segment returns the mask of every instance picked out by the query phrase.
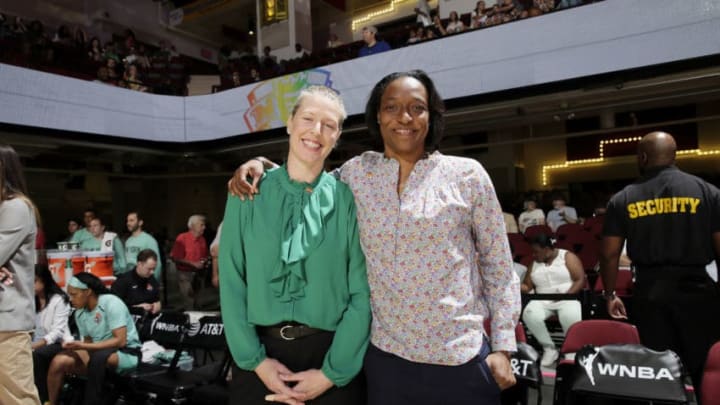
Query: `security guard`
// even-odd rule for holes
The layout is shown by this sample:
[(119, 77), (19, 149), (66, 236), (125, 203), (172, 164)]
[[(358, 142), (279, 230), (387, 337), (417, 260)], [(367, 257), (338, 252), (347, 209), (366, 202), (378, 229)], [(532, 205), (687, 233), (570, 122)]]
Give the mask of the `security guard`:
[[(681, 171), (675, 166), (676, 144), (672, 136), (662, 132), (654, 132), (643, 136), (638, 145), (638, 162), (641, 178), (612, 197), (609, 203), (604, 226), (604, 235), (601, 256), (601, 273), (605, 286), (614, 286), (618, 269), (618, 261), (625, 239), (627, 239), (627, 251), (636, 271), (632, 319), (638, 328), (642, 343), (653, 350), (673, 350), (679, 355), (691, 377), (698, 395), (705, 359), (710, 348), (720, 337), (720, 288), (705, 271), (705, 266), (720, 254), (720, 190), (696, 177)], [(627, 318), (625, 308), (613, 290), (605, 290), (609, 314), (615, 318)]]

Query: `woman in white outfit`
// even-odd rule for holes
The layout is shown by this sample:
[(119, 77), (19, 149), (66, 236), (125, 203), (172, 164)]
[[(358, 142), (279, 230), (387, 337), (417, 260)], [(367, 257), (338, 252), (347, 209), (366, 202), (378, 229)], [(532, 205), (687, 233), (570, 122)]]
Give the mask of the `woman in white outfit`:
[[(585, 277), (581, 261), (574, 253), (554, 247), (554, 242), (548, 235), (540, 234), (531, 241), (534, 262), (525, 275), (521, 289), (523, 293), (529, 293), (533, 291), (539, 294), (577, 294), (582, 290)], [(539, 343), (543, 346), (542, 366), (548, 367), (554, 364), (558, 357), (558, 352), (549, 334), (545, 320), (553, 315), (557, 316), (565, 334), (571, 325), (582, 320), (581, 303), (576, 300), (549, 301), (545, 300), (532, 300), (525, 308), (522, 319), (526, 326)]]
[(72, 340), (68, 324), (71, 309), (68, 297), (55, 281), (47, 266), (37, 265), (35, 271), (35, 280), (34, 287), (35, 291), (36, 323), (32, 346), (33, 351), (34, 377), (41, 400), (45, 402), (48, 398), (47, 385), (47, 374), (49, 365), (53, 357), (62, 350), (62, 342)]

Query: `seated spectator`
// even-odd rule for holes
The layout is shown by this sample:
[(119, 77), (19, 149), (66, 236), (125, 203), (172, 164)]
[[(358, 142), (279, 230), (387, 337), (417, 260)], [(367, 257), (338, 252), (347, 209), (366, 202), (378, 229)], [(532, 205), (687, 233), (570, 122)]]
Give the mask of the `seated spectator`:
[(577, 213), (574, 207), (568, 206), (566, 204), (565, 198), (561, 195), (558, 194), (553, 197), (553, 208), (547, 215), (546, 222), (553, 232), (554, 232), (562, 225), (570, 223), (578, 223), (578, 218)]
[(417, 43), (418, 42), (423, 41), (427, 39), (427, 32), (430, 30), (426, 30), (424, 27), (418, 26), (416, 30)]
[(364, 40), (365, 44), (359, 51), (358, 57), (362, 57), (367, 56), (391, 50), (391, 49), (388, 43), (382, 40), (378, 41), (376, 38), (377, 28), (373, 26), (367, 26), (362, 29), (363, 42)]
[(66, 241), (71, 241), (73, 236), (76, 232), (82, 228), (80, 221), (74, 218), (71, 218), (67, 220), (67, 224), (68, 236), (63, 240)]
[(511, 14), (514, 10), (514, 3), (510, 0), (510, 4), (505, 4), (505, 0), (498, 0), (498, 2), (491, 8), (487, 11), (487, 18), (484, 25), (487, 27), (501, 24), (507, 22), (511, 20)]
[(95, 79), (94, 82), (104, 83), (105, 84), (111, 85), (115, 85), (118, 83), (115, 81), (111, 81), (109, 77), (109, 71), (107, 67), (105, 66), (100, 66), (97, 71), (96, 81)]
[(517, 223), (513, 214), (507, 212), (503, 212), (503, 217), (505, 224), (506, 229), (506, 233), (518, 233), (518, 227)]
[(130, 271), (119, 275), (111, 288), (111, 292), (123, 300), (127, 307), (139, 307), (152, 314), (156, 314), (161, 310), (160, 293), (160, 287), (158, 282), (153, 275), (159, 263), (158, 255), (152, 249), (145, 249), (140, 251), (134, 260), (136, 266)]
[(533, 0), (533, 8), (540, 10), (542, 13), (546, 13), (554, 10), (555, 6), (555, 0)]
[(330, 38), (328, 42), (328, 48), (335, 48), (340, 46), (343, 45), (343, 42), (339, 40), (338, 36), (334, 33), (330, 33)]
[(536, 201), (529, 199), (524, 202), (524, 211), (520, 214), (519, 219), (519, 228), (520, 232), (524, 234), (527, 228), (532, 226), (541, 225), (545, 225), (545, 215), (541, 209), (537, 208)]
[(124, 75), (124, 79), (128, 84), (128, 88), (132, 90), (143, 92), (147, 92), (148, 88), (145, 86), (143, 84), (139, 77), (137, 65), (131, 64), (126, 71)]
[(71, 239), (72, 242), (77, 242), (82, 243), (86, 239), (93, 238), (89, 230), (90, 224), (93, 219), (97, 217), (97, 213), (92, 209), (86, 209), (83, 214), (83, 222), (84, 226), (77, 230), (73, 235)]
[(303, 48), (303, 47), (300, 43), (296, 43), (295, 46), (293, 55), (293, 59), (301, 59), (309, 57), (310, 53), (310, 52)]
[(50, 365), (47, 380), (50, 405), (57, 405), (59, 397), (66, 375), (87, 375), (84, 397), (84, 404), (101, 404), (101, 396), (107, 368), (123, 375), (135, 369), (139, 362), (141, 345), (133, 319), (126, 306), (120, 298), (108, 293), (101, 280), (90, 273), (80, 273), (70, 279), (68, 286), (68, 293), (72, 305), (76, 310), (74, 316), (81, 340), (62, 343), (63, 350), (54, 357)]
[(471, 28), (475, 29), (484, 27), (488, 17), (485, 1), (477, 1), (475, 9), (471, 12)]
[(93, 218), (90, 223), (89, 230), (92, 238), (83, 240), (80, 244), (80, 248), (84, 250), (108, 252), (113, 252), (113, 269), (116, 276), (126, 271), (126, 263), (123, 245), (115, 232), (106, 232), (101, 218)]
[(234, 87), (238, 87), (243, 85), (241, 78), (240, 72), (236, 70), (232, 72), (232, 77), (231, 75), (232, 82), (232, 86)]
[[(578, 257), (571, 252), (554, 247), (554, 241), (548, 236), (540, 233), (531, 243), (533, 254), (534, 262), (525, 275), (521, 288), (522, 293), (526, 294), (533, 291), (538, 294), (577, 294), (582, 290), (585, 278), (582, 264)], [(540, 365), (547, 367), (552, 366), (557, 359), (559, 354), (549, 334), (545, 320), (556, 314), (565, 334), (571, 325), (582, 320), (582, 312), (580, 302), (574, 299), (557, 301), (531, 300), (525, 308), (522, 318), (527, 328), (542, 346), (544, 351)]]
[(47, 266), (35, 266), (35, 281), (34, 285), (35, 295), (36, 319), (32, 346), (35, 384), (36, 384), (42, 402), (48, 399), (47, 382), (48, 367), (53, 357), (62, 350), (62, 342), (72, 340), (69, 330), (68, 321), (71, 309), (68, 297), (57, 284)]
[(259, 72), (257, 68), (253, 67), (250, 70), (250, 78), (252, 82), (258, 82), (262, 80), (262, 79)]
[(445, 28), (446, 34), (451, 34), (458, 33), (464, 31), (465, 27), (464, 23), (460, 20), (458, 15), (456, 11), (451, 11), (449, 15), (449, 22)]
[(439, 36), (436, 34), (436, 30), (432, 29), (432, 26), (431, 28), (426, 30), (425, 40), (431, 40), (436, 38)]
[(433, 37), (439, 37), (447, 35), (447, 31), (445, 29), (439, 16), (438, 15), (434, 15), (432, 20), (433, 24), (429, 27), (428, 28), (428, 33), (432, 32), (434, 34)]
[(92, 61), (97, 62), (102, 62), (103, 58), (104, 51), (101, 45), (100, 41), (97, 37), (93, 37), (90, 42), (88, 52), (88, 56)]
[(118, 71), (117, 63), (116, 59), (112, 58), (107, 58), (106, 60), (106, 64), (108, 79), (108, 81), (116, 83), (118, 81), (119, 81), (121, 77)]
[(417, 36), (416, 30), (415, 28), (411, 28), (409, 32), (409, 37), (407, 41), (405, 42), (408, 44), (412, 44), (418, 42), (419, 40)]

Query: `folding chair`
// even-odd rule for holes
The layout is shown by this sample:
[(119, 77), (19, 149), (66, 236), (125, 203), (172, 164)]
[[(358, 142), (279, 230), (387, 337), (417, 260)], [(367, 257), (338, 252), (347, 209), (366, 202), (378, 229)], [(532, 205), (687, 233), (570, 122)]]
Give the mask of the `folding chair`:
[(574, 367), (574, 358), (570, 359), (567, 355), (576, 353), (587, 345), (602, 346), (612, 344), (640, 344), (639, 335), (634, 325), (612, 320), (585, 320), (573, 324), (568, 330), (560, 350), (560, 360), (557, 367), (553, 404), (562, 405), (566, 404), (570, 388), (570, 377)]
[[(138, 332), (146, 337), (145, 341), (152, 340), (167, 349), (175, 349), (178, 355), (189, 320), (188, 315), (184, 313), (171, 311), (164, 311), (153, 318), (149, 318), (144, 322), (143, 327), (144, 332)], [(162, 365), (141, 362), (135, 370), (125, 375), (116, 376), (115, 380), (120, 386), (124, 388), (125, 395), (134, 398), (145, 398), (145, 393), (136, 389), (136, 381), (141, 378), (157, 374), (165, 373), (169, 368)], [(180, 355), (174, 357), (170, 366), (176, 365)]]
[[(226, 343), (224, 332), (224, 325), (220, 316), (206, 316), (201, 318), (187, 329), (180, 348), (176, 352), (173, 361), (165, 372), (138, 377), (133, 381), (135, 390), (145, 393), (147, 397), (153, 398), (162, 402), (177, 403), (189, 400), (195, 389), (201, 386), (212, 384), (214, 390), (222, 389), (230, 366), (230, 355)], [(179, 369), (177, 360), (180, 356), (180, 352), (185, 349), (194, 350), (197, 358), (197, 351), (203, 351), (210, 353), (222, 353), (221, 359), (187, 371)], [(206, 398), (204, 403), (208, 403)]]
[(716, 342), (711, 348), (706, 361), (701, 388), (702, 393), (695, 393), (701, 396), (702, 403), (706, 405), (715, 405), (719, 403), (720, 399), (720, 342)]

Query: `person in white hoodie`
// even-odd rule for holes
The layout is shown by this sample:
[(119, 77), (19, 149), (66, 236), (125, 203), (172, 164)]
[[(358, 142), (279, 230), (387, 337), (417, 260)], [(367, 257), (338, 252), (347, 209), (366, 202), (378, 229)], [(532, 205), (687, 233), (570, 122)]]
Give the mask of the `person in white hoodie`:
[(38, 405), (39, 401), (38, 393), (33, 381), (33, 369), (31, 347), (31, 333), (34, 328), (35, 306), (33, 293), (34, 267), (36, 259), (35, 241), (39, 216), (36, 207), (28, 197), (26, 184), (18, 155), (12, 147), (0, 145), (0, 404)]
[(48, 397), (47, 388), (47, 373), (50, 362), (54, 356), (62, 350), (62, 342), (74, 340), (69, 331), (68, 321), (71, 309), (68, 297), (55, 281), (47, 266), (37, 265), (35, 271), (35, 289), (36, 323), (32, 346), (33, 352), (34, 379), (42, 401), (46, 401)]

